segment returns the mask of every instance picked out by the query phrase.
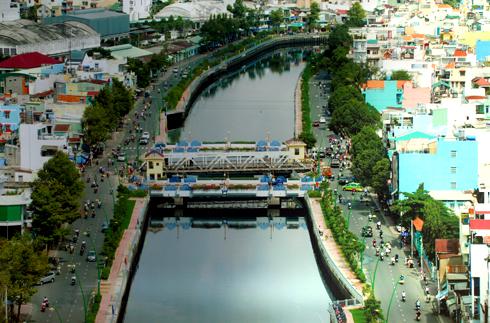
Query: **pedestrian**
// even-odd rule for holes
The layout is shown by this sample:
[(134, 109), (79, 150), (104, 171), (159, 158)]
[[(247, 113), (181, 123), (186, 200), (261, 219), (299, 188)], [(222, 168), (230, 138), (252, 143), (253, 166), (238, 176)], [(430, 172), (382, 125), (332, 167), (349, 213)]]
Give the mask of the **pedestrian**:
[(376, 247), (376, 239), (373, 239), (372, 244), (375, 249)]

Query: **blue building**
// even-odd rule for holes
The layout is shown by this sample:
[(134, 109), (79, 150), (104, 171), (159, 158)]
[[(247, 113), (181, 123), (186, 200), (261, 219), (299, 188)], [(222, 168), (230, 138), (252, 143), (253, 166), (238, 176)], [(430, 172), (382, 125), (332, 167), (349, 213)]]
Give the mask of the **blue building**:
[(490, 41), (486, 41), (478, 40), (476, 43), (476, 55), (477, 61), (481, 62), (485, 62), (487, 59), (487, 57), (490, 57)]
[(0, 133), (5, 132), (14, 132), (18, 130), (21, 121), (20, 116), (21, 109), (20, 106), (14, 105), (4, 105), (0, 107)]
[(403, 99), (403, 84), (407, 81), (387, 80), (369, 80), (363, 87), (362, 92), (366, 103), (370, 104), (376, 108), (380, 112), (382, 112), (388, 108), (401, 108)]
[(426, 191), (457, 191), (472, 190), (478, 186), (478, 143), (475, 141), (456, 141), (458, 140), (449, 141), (441, 139), (432, 141), (426, 149), (397, 152), (393, 155), (393, 195), (405, 192), (414, 192), (418, 187), (422, 182)]

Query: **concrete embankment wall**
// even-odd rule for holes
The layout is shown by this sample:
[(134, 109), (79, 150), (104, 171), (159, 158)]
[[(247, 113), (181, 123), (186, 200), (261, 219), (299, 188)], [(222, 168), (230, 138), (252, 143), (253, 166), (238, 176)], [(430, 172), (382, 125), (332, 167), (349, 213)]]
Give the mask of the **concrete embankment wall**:
[[(315, 218), (310, 198), (306, 195), (304, 199), (308, 211), (307, 222), (310, 233), (311, 240), (315, 254), (320, 265), (319, 267), (324, 275), (328, 279), (327, 284), (330, 286), (335, 285), (339, 290), (339, 295), (334, 295), (340, 299), (355, 299), (359, 304), (363, 304), (363, 298), (362, 291), (357, 290), (342, 272), (331, 256), (329, 250), (326, 249), (323, 241), (326, 237), (321, 235), (318, 229), (320, 227)], [(333, 239), (333, 237), (327, 237), (327, 239)], [(334, 283), (329, 283), (330, 280)]]
[(96, 318), (96, 323), (116, 322), (122, 322), (124, 315), (126, 302), (130, 288), (131, 282), (135, 273), (142, 247), (144, 243), (146, 232), (146, 227), (148, 219), (146, 215), (149, 201), (149, 197), (145, 198), (137, 198), (133, 211), (130, 223), (128, 227), (124, 232), (116, 252), (108, 280), (102, 281), (101, 286), (102, 299), (100, 305)]

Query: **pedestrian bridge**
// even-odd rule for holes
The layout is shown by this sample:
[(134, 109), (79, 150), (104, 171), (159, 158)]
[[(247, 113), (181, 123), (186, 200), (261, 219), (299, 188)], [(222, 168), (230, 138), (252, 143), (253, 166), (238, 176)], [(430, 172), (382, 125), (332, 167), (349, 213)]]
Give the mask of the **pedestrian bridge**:
[(311, 171), (313, 166), (313, 161), (305, 159), (305, 146), (303, 142), (293, 141), (283, 145), (278, 143), (273, 146), (258, 146), (254, 144), (215, 144), (195, 146), (187, 145), (179, 145), (167, 146), (163, 149), (152, 149), (145, 156), (147, 180), (160, 180), (175, 174), (187, 174), (202, 175), (231, 173), (260, 175), (272, 173), (276, 174), (305, 173)]

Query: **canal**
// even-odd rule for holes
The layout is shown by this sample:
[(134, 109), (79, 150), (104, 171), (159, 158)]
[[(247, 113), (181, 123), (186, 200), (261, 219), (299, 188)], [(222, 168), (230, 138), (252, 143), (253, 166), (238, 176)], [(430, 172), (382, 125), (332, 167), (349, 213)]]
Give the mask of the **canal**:
[(209, 85), (196, 100), (188, 116), (185, 121), (183, 129), (170, 131), (169, 138), (174, 141), (178, 138), (189, 141), (193, 139), (216, 142), (231, 141), (253, 141), (270, 138), (275, 140), (284, 141), (293, 137), (294, 133), (294, 89), (305, 64), (303, 59), (306, 52), (302, 50), (278, 50), (259, 59), (215, 83)]
[[(246, 209), (225, 209), (213, 211), (212, 218), (220, 218), (220, 225), (149, 226), (139, 261), (129, 294), (124, 319), (125, 323), (161, 322), (329, 322), (329, 304), (333, 298), (332, 294), (318, 268), (308, 230), (304, 224), (306, 211), (292, 219), (300, 225), (259, 225), (234, 227), (224, 224), (223, 219), (246, 218), (256, 222), (257, 217), (267, 216), (262, 210)], [(209, 141), (274, 139), (285, 140), (293, 137), (294, 117), (294, 89), (304, 65), (302, 51), (280, 51), (265, 57), (207, 88), (196, 101), (181, 132), (174, 132), (175, 138)], [(208, 210), (188, 209), (176, 211), (174, 209), (149, 207), (149, 224), (167, 217), (210, 218)]]

